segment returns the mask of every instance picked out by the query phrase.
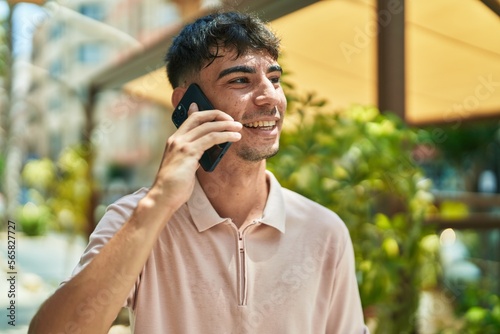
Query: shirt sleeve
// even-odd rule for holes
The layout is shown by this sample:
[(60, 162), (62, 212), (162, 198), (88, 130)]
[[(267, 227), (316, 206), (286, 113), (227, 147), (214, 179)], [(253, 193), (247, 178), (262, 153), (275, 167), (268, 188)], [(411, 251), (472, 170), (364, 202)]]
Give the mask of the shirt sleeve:
[(343, 333), (350, 334), (369, 334), (369, 330), (364, 323), (364, 319), (359, 292), (358, 286), (355, 273), (355, 263), (353, 245), (346, 227), (345, 230), (345, 242), (343, 250), (336, 267), (336, 272), (331, 300), (330, 311), (327, 327), (327, 334)]
[[(143, 188), (132, 194), (125, 196), (109, 206), (89, 238), (89, 242), (78, 263), (69, 277), (61, 283), (61, 286), (70, 280), (84, 269), (95, 257), (120, 228), (122, 227), (132, 214), (139, 200), (147, 194), (147, 189)], [(123, 306), (126, 307), (132, 305), (136, 286), (138, 285), (140, 278), (138, 277), (136, 282)]]

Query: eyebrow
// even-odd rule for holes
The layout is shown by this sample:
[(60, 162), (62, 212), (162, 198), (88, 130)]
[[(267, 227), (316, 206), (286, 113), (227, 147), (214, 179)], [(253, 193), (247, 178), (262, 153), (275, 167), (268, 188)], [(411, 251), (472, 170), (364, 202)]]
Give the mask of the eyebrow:
[[(236, 66), (225, 69), (220, 72), (218, 77), (217, 80), (222, 78), (223, 77), (233, 73), (248, 73), (252, 74), (256, 73), (256, 72), (255, 68), (248, 66), (242, 65), (238, 65), (240, 66)], [(283, 72), (282, 68), (278, 65), (272, 65), (268, 68), (267, 73), (276, 72), (276, 71), (281, 73)]]

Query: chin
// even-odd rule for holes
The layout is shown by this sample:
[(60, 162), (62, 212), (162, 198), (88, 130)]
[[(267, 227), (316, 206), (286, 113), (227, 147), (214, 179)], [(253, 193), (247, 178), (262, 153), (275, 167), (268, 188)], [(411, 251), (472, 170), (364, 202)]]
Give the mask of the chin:
[(244, 149), (241, 150), (237, 153), (239, 157), (248, 162), (258, 162), (272, 157), (277, 154), (279, 150), (279, 146), (274, 146), (271, 148), (269, 148), (265, 150), (258, 150), (254, 148), (250, 148)]

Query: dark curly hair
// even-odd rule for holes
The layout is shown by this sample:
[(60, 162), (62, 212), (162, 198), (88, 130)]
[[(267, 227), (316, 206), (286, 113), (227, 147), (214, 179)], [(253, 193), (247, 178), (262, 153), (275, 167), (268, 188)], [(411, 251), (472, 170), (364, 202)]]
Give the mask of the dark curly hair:
[(168, 78), (173, 88), (180, 86), (187, 76), (197, 73), (205, 66), (209, 66), (219, 55), (219, 50), (227, 48), (235, 50), (237, 57), (244, 54), (250, 50), (263, 50), (276, 60), (280, 51), (280, 40), (260, 19), (253, 15), (234, 12), (223, 12), (205, 16), (184, 27), (174, 39), (165, 57)]

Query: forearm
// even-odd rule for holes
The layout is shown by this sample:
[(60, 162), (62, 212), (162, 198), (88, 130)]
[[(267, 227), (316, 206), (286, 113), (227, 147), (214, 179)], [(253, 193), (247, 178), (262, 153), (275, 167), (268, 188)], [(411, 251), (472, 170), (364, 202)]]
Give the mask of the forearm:
[(89, 333), (93, 334), (106, 333), (131, 290), (146, 261), (161, 231), (174, 212), (190, 198), (194, 187), (196, 170), (199, 166), (198, 162), (204, 151), (216, 144), (238, 141), (241, 137), (240, 132), (242, 125), (220, 110), (206, 111), (202, 113), (196, 112), (196, 103), (190, 107), (190, 117), (167, 141), (162, 161), (153, 186), (146, 196), (141, 200), (129, 219), (82, 271), (55, 292), (42, 306), (32, 321), (29, 333), (43, 334), (54, 333)]
[(163, 205), (158, 205), (149, 193), (145, 198), (141, 200), (130, 218), (102, 249), (100, 253), (78, 274), (53, 294), (42, 306), (32, 321), (29, 333), (41, 334), (46, 333), (106, 333), (119, 311), (131, 290), (146, 261), (161, 230), (173, 212)]

